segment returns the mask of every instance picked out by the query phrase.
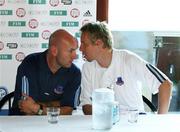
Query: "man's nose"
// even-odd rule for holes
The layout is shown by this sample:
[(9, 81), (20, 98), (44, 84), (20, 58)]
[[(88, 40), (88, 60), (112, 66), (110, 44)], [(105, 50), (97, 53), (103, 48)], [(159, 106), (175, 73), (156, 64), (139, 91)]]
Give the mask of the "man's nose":
[(77, 59), (77, 54), (75, 50), (72, 54), (72, 58), (75, 59)]
[(82, 50), (82, 45), (81, 43), (79, 50), (82, 52), (83, 48)]

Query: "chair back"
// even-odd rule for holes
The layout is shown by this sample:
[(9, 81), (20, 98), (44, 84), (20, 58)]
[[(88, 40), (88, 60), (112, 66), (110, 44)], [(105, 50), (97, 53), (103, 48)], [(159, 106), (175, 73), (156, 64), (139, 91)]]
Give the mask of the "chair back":
[(152, 112), (156, 112), (157, 110), (157, 109), (154, 104), (143, 95), (142, 94), (143, 101), (150, 109)]
[(14, 91), (4, 96), (0, 101), (0, 113), (1, 111), (3, 106), (7, 103), (8, 103), (8, 110), (10, 110), (12, 106), (12, 99), (14, 96)]

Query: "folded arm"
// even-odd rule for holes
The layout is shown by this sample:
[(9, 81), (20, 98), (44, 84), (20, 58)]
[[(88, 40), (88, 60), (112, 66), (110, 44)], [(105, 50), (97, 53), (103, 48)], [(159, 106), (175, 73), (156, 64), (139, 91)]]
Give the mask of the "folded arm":
[(73, 110), (73, 108), (69, 106), (65, 106), (61, 107), (60, 106), (60, 105), (59, 101), (54, 101), (43, 103), (39, 102), (35, 102), (31, 97), (24, 95), (26, 98), (27, 99), (19, 101), (19, 105), (18, 103), (20, 111), (23, 112), (28, 115), (35, 115), (37, 114), (39, 109), (40, 109), (40, 105), (44, 106), (43, 107), (43, 113), (41, 113), (45, 115), (46, 113), (46, 109), (48, 106), (51, 107), (60, 107), (60, 112), (61, 115), (71, 115)]

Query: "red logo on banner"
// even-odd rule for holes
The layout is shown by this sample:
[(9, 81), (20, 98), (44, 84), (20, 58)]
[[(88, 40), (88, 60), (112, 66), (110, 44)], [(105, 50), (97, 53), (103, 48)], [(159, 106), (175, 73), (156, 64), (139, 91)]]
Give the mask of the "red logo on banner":
[(25, 54), (22, 52), (18, 52), (15, 57), (16, 57), (16, 60), (20, 62), (23, 61), (24, 57), (25, 59)]
[(57, 6), (58, 6), (59, 2), (59, 0), (50, 0), (49, 3), (50, 5), (54, 7)]
[(80, 14), (80, 12), (77, 8), (73, 8), (70, 12), (70, 14), (73, 18), (77, 18)]
[(4, 43), (0, 41), (0, 49), (1, 51), (4, 47)]
[(44, 30), (42, 33), (42, 38), (46, 40), (48, 40), (51, 34), (52, 33), (48, 30)]
[(25, 9), (23, 8), (18, 8), (16, 11), (16, 15), (19, 17), (24, 17), (26, 13)]
[(0, 6), (3, 6), (5, 4), (5, 0), (0, 0)]
[(28, 24), (30, 28), (34, 29), (38, 27), (38, 21), (35, 19), (31, 19)]

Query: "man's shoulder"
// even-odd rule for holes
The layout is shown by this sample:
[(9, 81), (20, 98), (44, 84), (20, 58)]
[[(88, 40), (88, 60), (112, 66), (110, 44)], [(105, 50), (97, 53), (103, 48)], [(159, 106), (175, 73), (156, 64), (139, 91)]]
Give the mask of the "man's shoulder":
[(23, 67), (21, 68), (26, 67), (30, 67), (28, 68), (32, 67), (37, 66), (38, 63), (39, 65), (41, 57), (43, 56), (44, 52), (38, 52), (36, 53), (32, 53), (26, 56), (20, 65), (20, 67)]
[(28, 55), (24, 58), (23, 62), (27, 62), (38, 61), (39, 58), (44, 57), (42, 56), (46, 53), (44, 52), (35, 52), (37, 53), (32, 53)]
[(114, 54), (117, 55), (134, 55), (134, 53), (132, 51), (124, 49), (113, 49)]
[(80, 72), (80, 70), (73, 62), (70, 68), (69, 67), (70, 71), (75, 72), (81, 73)]
[(116, 57), (120, 56), (126, 59), (135, 58), (140, 58), (137, 54), (129, 50), (123, 49), (119, 49), (117, 50), (113, 50), (115, 55), (113, 56)]
[(115, 55), (114, 56), (115, 59), (120, 58), (121, 58), (121, 61), (126, 65), (130, 65), (128, 66), (133, 65), (137, 65), (142, 63), (140, 62), (147, 63), (144, 59), (134, 52), (127, 50), (123, 50), (125, 49), (121, 50), (117, 50)]

